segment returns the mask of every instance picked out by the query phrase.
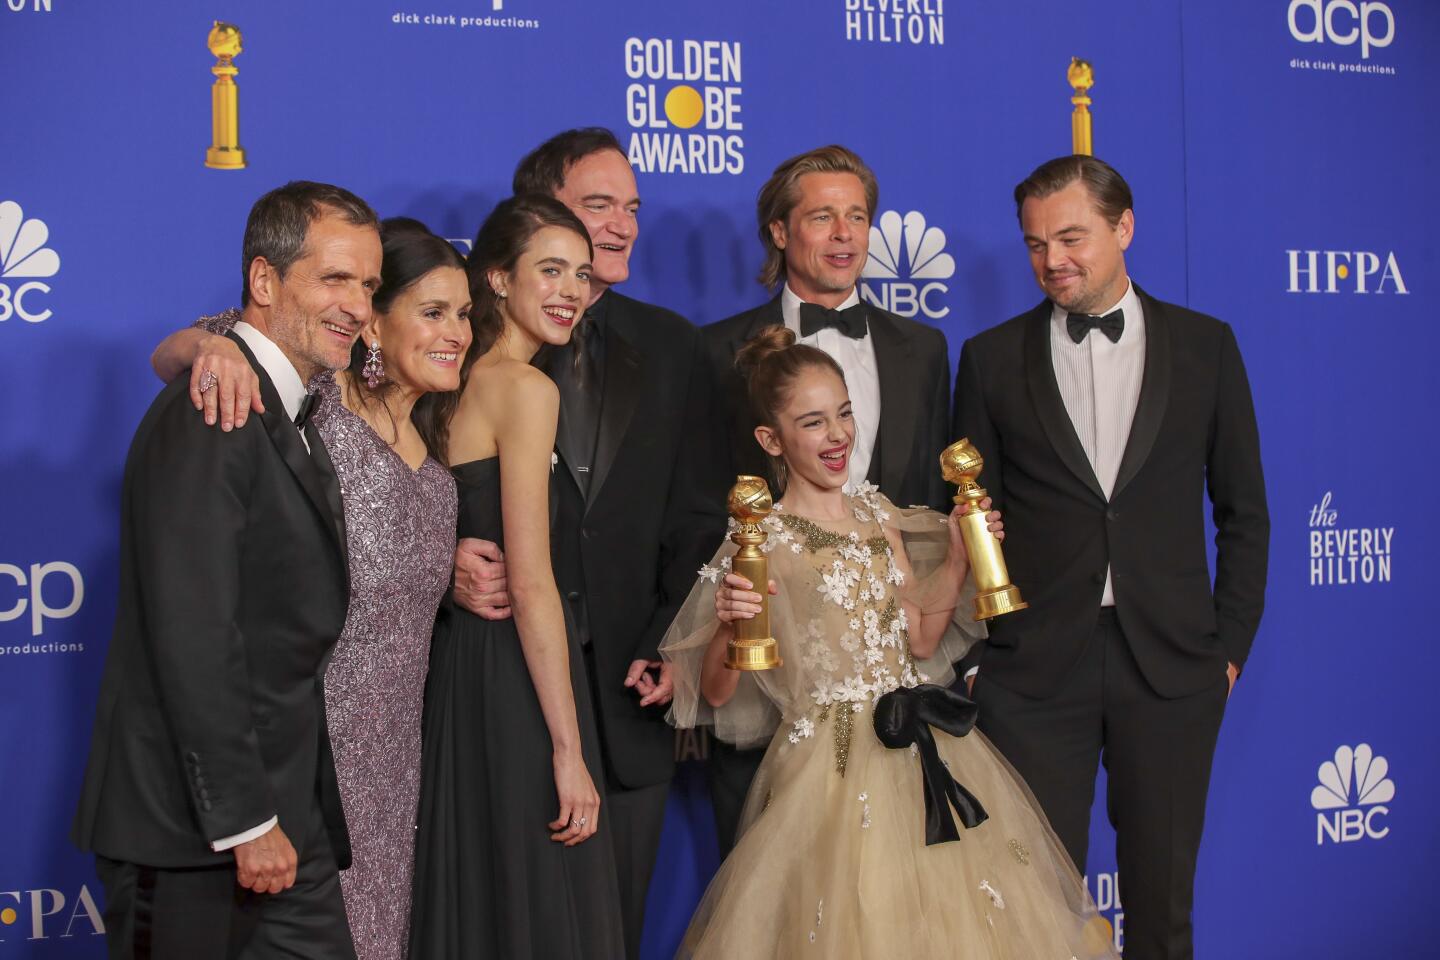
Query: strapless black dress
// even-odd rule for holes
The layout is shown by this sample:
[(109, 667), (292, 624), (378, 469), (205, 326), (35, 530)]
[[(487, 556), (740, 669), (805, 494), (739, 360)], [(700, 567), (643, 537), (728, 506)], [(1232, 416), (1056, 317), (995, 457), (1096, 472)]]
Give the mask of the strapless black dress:
[[(616, 871), (603, 805), (603, 767), (583, 655), (573, 626), (567, 622), (572, 680), (585, 762), (602, 796), (600, 830), (588, 841), (569, 848), (551, 840), (548, 825), (558, 814), (550, 737), (528, 671), (514, 620), (483, 620), (447, 602), (441, 608), (433, 636), (424, 710), (422, 775), (419, 808), (410, 953), (411, 960), (456, 960), (460, 958), (594, 958), (608, 960), (625, 956)], [(503, 544), (498, 457), (453, 467), (459, 494), (458, 534)]]

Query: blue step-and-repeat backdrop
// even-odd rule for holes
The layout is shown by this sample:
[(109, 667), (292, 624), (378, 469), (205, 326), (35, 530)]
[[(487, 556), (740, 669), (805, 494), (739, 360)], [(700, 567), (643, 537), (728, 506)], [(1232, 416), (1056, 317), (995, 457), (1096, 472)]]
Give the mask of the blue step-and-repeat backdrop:
[[(1251, 660), (1230, 704), (1216, 759), (1195, 912), (1201, 958), (1421, 957), (1440, 931), (1429, 882), (1440, 847), (1440, 769), (1429, 710), (1439, 669), (1426, 545), (1440, 542), (1434, 488), (1440, 325), (1427, 320), (1439, 275), (1440, 137), (1432, 115), (1440, 80), (1440, 5), (1430, 0), (1041, 0), (1013, 4), (966, 0), (208, 0), (0, 0), (0, 804), (0, 957), (100, 957), (100, 891), (88, 859), (66, 841), (115, 602), (120, 471), (132, 431), (157, 389), (147, 354), (167, 330), (237, 302), (242, 223), (258, 194), (293, 177), (336, 181), (361, 193), (384, 215), (416, 215), (449, 238), (470, 239), (526, 150), (566, 126), (606, 124), (627, 143), (645, 204), (627, 293), (708, 323), (760, 301), (754, 194), (777, 161), (811, 146), (843, 141), (867, 158), (883, 185), (864, 292), (878, 303), (941, 327), (955, 357), (964, 338), (1037, 302), (1009, 192), (1037, 162), (1070, 150), (1069, 58), (1095, 63), (1095, 150), (1129, 177), (1138, 202), (1130, 271), (1150, 292), (1230, 321), (1247, 360), (1260, 421), (1273, 527), (1269, 607)], [(704, 738), (685, 736), (651, 901), (646, 956), (669, 956), (717, 857), (703, 778)], [(241, 27), (245, 50), (236, 60), (244, 170), (207, 170), (214, 58), (204, 42), (215, 18)], [(1110, 838), (1097, 813), (1089, 887), (1124, 942)]]

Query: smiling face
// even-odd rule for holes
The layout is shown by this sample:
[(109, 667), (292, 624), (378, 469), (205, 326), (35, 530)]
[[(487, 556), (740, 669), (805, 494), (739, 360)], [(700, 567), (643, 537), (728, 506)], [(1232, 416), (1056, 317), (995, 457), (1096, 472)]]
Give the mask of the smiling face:
[(466, 274), (460, 267), (444, 266), (429, 271), (396, 295), (386, 311), (376, 311), (365, 329), (365, 343), (381, 347), (386, 378), (412, 394), (455, 391), (460, 386), (460, 365), (472, 337), (469, 319), (471, 305)]
[(629, 277), (628, 261), (638, 233), (638, 211), (640, 204), (635, 176), (627, 158), (613, 149), (603, 149), (578, 160), (566, 170), (564, 183), (554, 195), (576, 214), (589, 231), (595, 252), (591, 295), (596, 297), (610, 285), (622, 282)]
[(1114, 225), (1102, 215), (1084, 182), (1077, 180), (1049, 196), (1027, 198), (1022, 205), (1020, 220), (1032, 267), (1039, 286), (1053, 302), (1070, 313), (1094, 314), (1117, 303), (1125, 292), (1128, 282), (1123, 255), (1133, 238), (1134, 220), (1132, 211), (1126, 210)]
[(849, 454), (853, 445), (855, 430), (849, 395), (843, 379), (827, 366), (811, 363), (803, 367), (790, 384), (784, 408), (776, 412), (774, 425), (756, 427), (756, 438), (769, 455), (783, 457), (787, 470), (787, 495), (796, 490), (798, 485), (815, 488), (814, 492), (837, 490), (844, 486), (848, 478)]
[(865, 190), (860, 178), (854, 174), (813, 172), (801, 176), (796, 182), (797, 199), (786, 220), (770, 223), (771, 238), (784, 255), (786, 284), (804, 301), (835, 308), (847, 298), (855, 286), (868, 254), (870, 219)]
[(309, 224), (300, 256), (282, 277), (262, 256), (250, 263), (251, 300), (259, 309), (265, 334), (282, 350), (305, 382), (323, 371), (341, 369), (349, 364), (351, 346), (372, 314), (372, 296), (379, 287), (382, 249), (377, 229), (371, 225), (355, 226), (334, 213), (326, 213)]
[(562, 345), (569, 341), (575, 324), (590, 301), (591, 267), (589, 250), (584, 239), (572, 230), (556, 226), (543, 226), (533, 235), (511, 271), (493, 270), (487, 279), (499, 296), (507, 336), (518, 335), (531, 352), (542, 344)]

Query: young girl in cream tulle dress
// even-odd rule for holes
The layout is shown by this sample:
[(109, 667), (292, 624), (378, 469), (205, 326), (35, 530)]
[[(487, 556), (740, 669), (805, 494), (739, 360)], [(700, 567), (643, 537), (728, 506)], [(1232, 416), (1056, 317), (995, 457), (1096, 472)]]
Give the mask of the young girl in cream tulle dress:
[(1009, 958), (1027, 960), (1115, 957), (1106, 926), (1025, 785), (973, 726), (974, 705), (946, 688), (953, 663), (983, 628), (969, 620), (969, 598), (961, 596), (969, 566), (956, 524), (929, 509), (899, 509), (866, 484), (853, 497), (842, 492), (854, 429), (842, 371), (826, 353), (794, 342), (793, 332), (772, 326), (744, 348), (740, 358), (758, 423), (756, 438), (773, 460), (782, 497), (764, 523), (771, 578), (771, 625), (785, 663), (771, 671), (741, 673), (723, 667), (734, 622), (758, 612), (759, 594), (728, 568), (737, 547), (727, 542), (707, 566), (660, 648), (674, 668), (675, 698), (670, 720), (678, 726), (712, 725), (716, 736), (742, 747), (770, 744), (748, 797), (737, 845), (713, 879), (688, 929), (679, 956), (717, 958)]

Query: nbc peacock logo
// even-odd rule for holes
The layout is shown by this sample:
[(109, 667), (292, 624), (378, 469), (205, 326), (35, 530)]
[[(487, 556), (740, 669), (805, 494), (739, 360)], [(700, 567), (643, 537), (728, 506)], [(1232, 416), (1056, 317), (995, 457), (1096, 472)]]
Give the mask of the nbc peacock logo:
[(942, 299), (949, 289), (944, 282), (954, 276), (955, 264), (951, 255), (945, 252), (946, 235), (939, 227), (929, 225), (921, 212), (913, 210), (903, 215), (894, 210), (884, 212), (870, 229), (868, 257), (862, 272), (862, 293), (866, 299), (880, 308), (901, 316), (912, 317), (921, 314), (933, 321), (947, 316), (951, 309)]
[(52, 278), (59, 272), (60, 258), (55, 251), (46, 246), (49, 239), (49, 229), (42, 220), (25, 218), (21, 206), (13, 200), (0, 201), (0, 323), (15, 317), (31, 323), (43, 322), (52, 316), (52, 310), (41, 306), (40, 296), (51, 293), (51, 287), (38, 278)]
[(1378, 820), (1389, 815), (1387, 804), (1395, 798), (1395, 783), (1388, 777), (1389, 765), (1385, 757), (1376, 755), (1369, 744), (1362, 743), (1355, 747), (1340, 746), (1332, 759), (1321, 763), (1318, 773), (1319, 784), (1311, 791), (1311, 805), (1317, 812), (1317, 845), (1358, 841), (1366, 838), (1380, 840), (1390, 833), (1389, 827), (1377, 824)]

